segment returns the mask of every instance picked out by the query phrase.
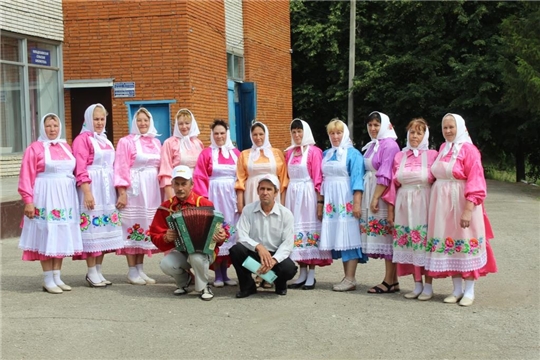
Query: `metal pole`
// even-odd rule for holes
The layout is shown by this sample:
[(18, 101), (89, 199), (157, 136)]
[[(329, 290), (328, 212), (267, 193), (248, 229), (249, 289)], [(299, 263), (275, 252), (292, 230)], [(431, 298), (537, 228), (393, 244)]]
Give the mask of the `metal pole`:
[(347, 122), (350, 133), (351, 141), (354, 137), (354, 112), (353, 89), (353, 81), (355, 74), (355, 51), (356, 29), (356, 0), (350, 0), (350, 24), (349, 59), (349, 68), (348, 91), (348, 122)]

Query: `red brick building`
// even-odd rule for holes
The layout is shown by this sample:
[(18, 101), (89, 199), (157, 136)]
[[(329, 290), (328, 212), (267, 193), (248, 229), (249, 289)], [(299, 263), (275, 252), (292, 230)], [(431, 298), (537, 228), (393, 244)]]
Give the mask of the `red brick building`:
[(292, 118), (292, 104), (289, 1), (230, 0), (224, 1), (91, 1), (63, 0), (64, 27), (63, 60), (66, 136), (70, 142), (82, 127), (84, 109), (90, 104), (100, 102), (109, 110), (108, 133), (114, 142), (127, 134), (131, 115), (140, 106), (147, 107), (153, 114), (158, 130), (165, 138), (171, 135), (170, 126), (178, 109), (189, 108), (194, 113), (201, 130), (200, 139), (209, 144), (209, 125), (214, 118), (228, 119), (231, 125), (231, 135), (242, 148), (249, 147), (249, 127), (254, 116), (269, 126), (271, 144), (282, 149), (290, 144), (288, 125)]

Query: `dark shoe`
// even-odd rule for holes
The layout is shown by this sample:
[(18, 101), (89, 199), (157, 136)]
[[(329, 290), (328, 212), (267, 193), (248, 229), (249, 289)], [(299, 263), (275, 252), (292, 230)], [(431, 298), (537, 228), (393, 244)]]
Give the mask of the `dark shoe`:
[(247, 290), (242, 290), (236, 293), (236, 298), (244, 298), (257, 293), (257, 289), (255, 288), (251, 288)]
[(304, 282), (297, 283), (293, 283), (288, 285), (287, 288), (290, 289), (296, 289), (300, 288), (304, 285), (306, 281), (302, 281)]
[(275, 293), (279, 295), (284, 296), (287, 294), (287, 288), (285, 288), (281, 289), (276, 287), (275, 292)]
[(314, 283), (311, 285), (304, 285), (302, 288), (302, 290), (313, 290), (315, 288), (316, 280), (317, 279), (314, 279)]
[(381, 284), (387, 289), (383, 289), (380, 285), (377, 285), (368, 290), (369, 295), (370, 294), (382, 294), (399, 292), (400, 290), (401, 289), (397, 288), (399, 286), (399, 282), (398, 282), (394, 284), (389, 284), (384, 281), (383, 280)]

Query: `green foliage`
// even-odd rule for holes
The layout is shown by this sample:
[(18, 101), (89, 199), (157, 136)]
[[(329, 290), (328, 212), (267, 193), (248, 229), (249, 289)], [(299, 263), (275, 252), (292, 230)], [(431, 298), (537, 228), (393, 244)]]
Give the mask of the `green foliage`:
[[(451, 1), (437, 2), (395, 1), (357, 2), (356, 55), (356, 72), (354, 80), (355, 116), (354, 138), (358, 145), (369, 140), (363, 121), (371, 111), (378, 110), (389, 115), (403, 145), (406, 125), (413, 117), (423, 116), (431, 126), (432, 146), (437, 147), (443, 141), (439, 123), (446, 112), (455, 112), (464, 117), (474, 142), (487, 156), (496, 158), (500, 152), (513, 153), (524, 150), (526, 159), (533, 164), (540, 164), (537, 147), (540, 128), (540, 20), (540, 3)], [(304, 118), (311, 123), (318, 141), (321, 145), (328, 140), (323, 126), (333, 117), (346, 118), (348, 89), (349, 1), (306, 1), (292, 0), (291, 13), (293, 56), (293, 95), (295, 116)], [(531, 143), (525, 147), (521, 141), (524, 137)]]

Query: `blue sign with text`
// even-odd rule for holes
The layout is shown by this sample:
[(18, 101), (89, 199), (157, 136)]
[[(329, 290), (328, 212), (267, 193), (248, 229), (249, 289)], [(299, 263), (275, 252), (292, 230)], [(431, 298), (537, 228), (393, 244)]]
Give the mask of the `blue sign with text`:
[(30, 48), (31, 56), (31, 63), (33, 64), (47, 66), (51, 66), (51, 60), (50, 51), (48, 50), (40, 49), (36, 48), (32, 48), (31, 50)]
[(124, 98), (129, 97), (135, 97), (135, 82), (115, 82), (113, 86), (114, 93), (114, 97), (120, 97)]

